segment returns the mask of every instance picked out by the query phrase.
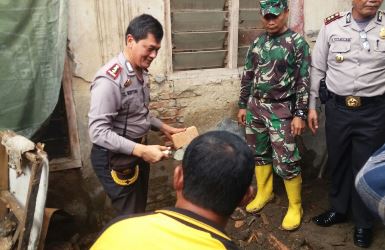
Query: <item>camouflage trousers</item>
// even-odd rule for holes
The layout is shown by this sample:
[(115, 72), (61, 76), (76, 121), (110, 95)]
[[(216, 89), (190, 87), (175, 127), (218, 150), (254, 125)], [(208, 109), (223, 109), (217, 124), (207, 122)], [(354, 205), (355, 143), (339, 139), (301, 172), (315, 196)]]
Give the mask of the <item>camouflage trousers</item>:
[(291, 129), (292, 115), (291, 110), (292, 102), (276, 103), (263, 103), (254, 98), (251, 98), (248, 104), (246, 119), (246, 140), (249, 146), (254, 151), (256, 166), (261, 165), (272, 164), (275, 172), (281, 177), (285, 179), (290, 179), (300, 174), (301, 170), (299, 163), (300, 158), (299, 150), (295, 141), (295, 137), (291, 133)]

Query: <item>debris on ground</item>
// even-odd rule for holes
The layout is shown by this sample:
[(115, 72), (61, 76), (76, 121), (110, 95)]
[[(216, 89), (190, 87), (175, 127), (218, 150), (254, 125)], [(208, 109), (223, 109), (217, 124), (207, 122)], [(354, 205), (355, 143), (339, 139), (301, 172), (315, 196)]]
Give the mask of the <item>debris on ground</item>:
[[(242, 250), (306, 250), (329, 249), (347, 250), (356, 249), (353, 242), (353, 232), (354, 224), (351, 222), (343, 223), (326, 228), (317, 226), (311, 221), (312, 217), (317, 215), (329, 207), (328, 198), (328, 188), (329, 184), (327, 179), (309, 178), (304, 178), (304, 188), (302, 195), (304, 214), (303, 220), (300, 228), (293, 232), (285, 231), (279, 229), (283, 218), (287, 210), (287, 199), (285, 190), (282, 182), (278, 177), (274, 177), (274, 188), (275, 198), (273, 202), (268, 203), (264, 209), (258, 213), (247, 213), (243, 208), (238, 208), (230, 218), (226, 230), (229, 235), (239, 247)], [(385, 243), (385, 227), (381, 224), (375, 224), (373, 242), (370, 249), (384, 249)]]

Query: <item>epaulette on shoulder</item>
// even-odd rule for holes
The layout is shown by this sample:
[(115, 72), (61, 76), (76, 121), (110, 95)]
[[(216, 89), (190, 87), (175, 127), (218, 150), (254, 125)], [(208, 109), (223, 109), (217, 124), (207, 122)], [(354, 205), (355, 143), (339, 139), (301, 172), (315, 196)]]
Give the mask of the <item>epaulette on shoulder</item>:
[(122, 70), (122, 68), (119, 64), (115, 63), (113, 66), (106, 71), (106, 74), (110, 76), (115, 80), (119, 75)]
[(385, 11), (383, 10), (379, 10), (377, 16), (377, 20), (378, 22), (382, 22), (383, 18), (385, 15)]
[(326, 25), (328, 25), (330, 23), (343, 17), (343, 15), (339, 12), (336, 13), (324, 19), (325, 26)]

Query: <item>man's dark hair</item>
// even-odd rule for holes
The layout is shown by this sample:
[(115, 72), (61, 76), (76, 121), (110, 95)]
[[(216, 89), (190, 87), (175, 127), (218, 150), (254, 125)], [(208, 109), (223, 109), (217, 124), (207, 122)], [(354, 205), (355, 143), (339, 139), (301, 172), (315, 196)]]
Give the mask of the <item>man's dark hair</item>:
[(148, 34), (149, 33), (153, 34), (155, 38), (158, 43), (162, 40), (163, 36), (163, 30), (162, 26), (159, 21), (152, 16), (147, 14), (143, 14), (141, 15), (136, 17), (130, 22), (128, 27), (127, 28), (125, 36), (126, 40), (129, 34), (131, 34), (136, 42), (137, 42), (143, 39), (146, 39)]
[(252, 152), (244, 141), (238, 136), (232, 133), (225, 131), (211, 131), (199, 136), (193, 140), (187, 148), (182, 161), (184, 181), (183, 194), (186, 199), (199, 206), (212, 211), (222, 216), (227, 216), (231, 215), (242, 199), (251, 183), (252, 178), (254, 171), (254, 158)]

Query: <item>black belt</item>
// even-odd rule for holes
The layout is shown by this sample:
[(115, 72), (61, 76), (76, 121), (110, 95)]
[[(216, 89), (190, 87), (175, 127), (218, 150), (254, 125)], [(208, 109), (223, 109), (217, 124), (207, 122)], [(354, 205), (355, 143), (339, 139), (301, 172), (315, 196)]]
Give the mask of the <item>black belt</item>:
[[(144, 144), (145, 144), (146, 140), (146, 136), (143, 137), (134, 139), (128, 138), (126, 138), (137, 143)], [(94, 147), (98, 149), (104, 150), (108, 150), (107, 151), (109, 150), (104, 147), (100, 146), (96, 144), (93, 144)]]
[(255, 97), (255, 99), (262, 103), (268, 103), (266, 104), (273, 103), (281, 103), (290, 101), (294, 101), (294, 97), (292, 96), (287, 97), (282, 99), (277, 99), (265, 98)]
[(358, 108), (374, 103), (385, 100), (385, 94), (377, 96), (370, 97), (366, 97), (352, 96), (353, 95), (347, 96), (343, 96), (337, 95), (331, 92), (329, 92), (330, 96), (330, 98), (334, 100), (337, 104), (350, 108), (355, 109), (353, 108)]

